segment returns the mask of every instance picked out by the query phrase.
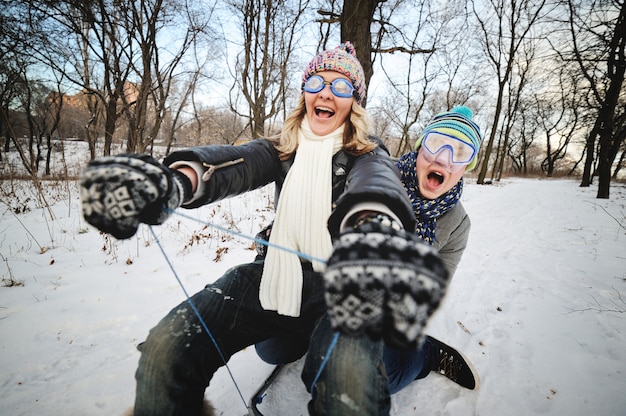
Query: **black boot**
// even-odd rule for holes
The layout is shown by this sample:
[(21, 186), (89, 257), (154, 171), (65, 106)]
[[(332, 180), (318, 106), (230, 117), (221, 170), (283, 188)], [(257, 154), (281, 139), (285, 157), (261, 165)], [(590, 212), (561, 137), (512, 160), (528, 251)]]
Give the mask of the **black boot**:
[(446, 344), (430, 336), (426, 336), (423, 347), (428, 356), (430, 364), (431, 370), (445, 376), (449, 379), (462, 386), (471, 390), (477, 390), (480, 384), (480, 380), (477, 372), (469, 360), (460, 352)]

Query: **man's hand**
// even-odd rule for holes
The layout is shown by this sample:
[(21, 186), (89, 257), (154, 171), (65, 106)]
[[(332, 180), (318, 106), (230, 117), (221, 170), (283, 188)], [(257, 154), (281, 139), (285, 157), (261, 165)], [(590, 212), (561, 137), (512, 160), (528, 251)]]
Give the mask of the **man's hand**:
[(374, 217), (343, 233), (336, 242), (324, 276), (326, 285), (326, 301), (332, 325), (342, 333), (353, 336), (367, 335), (374, 339), (384, 339), (389, 346), (405, 349), (417, 346), (427, 320), (436, 309), (444, 295), (448, 280), (448, 272), (436, 251), (413, 234), (390, 226), (388, 221), (378, 220)]

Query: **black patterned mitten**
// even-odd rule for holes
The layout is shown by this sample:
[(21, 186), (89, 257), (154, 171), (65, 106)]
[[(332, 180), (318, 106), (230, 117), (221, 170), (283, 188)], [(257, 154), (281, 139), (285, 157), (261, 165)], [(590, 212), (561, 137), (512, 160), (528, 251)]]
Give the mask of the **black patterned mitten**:
[(139, 223), (154, 224), (162, 224), (169, 215), (163, 208), (175, 209), (192, 196), (191, 184), (188, 178), (181, 173), (166, 167), (149, 155), (129, 154), (105, 157), (90, 162), (80, 176), (80, 192), (83, 214), (87, 222), (102, 231), (110, 234), (119, 239), (129, 238), (136, 233)]
[(333, 252), (324, 275), (326, 287), (326, 301), (332, 326), (344, 334), (355, 336), (367, 335), (373, 339), (384, 339), (389, 346), (405, 350), (417, 346), (428, 318), (435, 311), (444, 295), (448, 280), (448, 273), (437, 252), (414, 234), (392, 227), (389, 220), (371, 220), (343, 233), (335, 243)]

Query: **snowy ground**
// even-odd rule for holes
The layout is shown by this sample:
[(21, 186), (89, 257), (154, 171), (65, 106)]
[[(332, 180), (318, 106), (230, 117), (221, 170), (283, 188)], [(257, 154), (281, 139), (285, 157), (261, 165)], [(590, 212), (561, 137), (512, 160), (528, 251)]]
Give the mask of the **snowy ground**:
[[(393, 415), (624, 415), (626, 403), (626, 185), (613, 183), (610, 200), (595, 200), (596, 187), (580, 188), (574, 180), (508, 179), (491, 186), (477, 186), (469, 179), (462, 198), (473, 223), (470, 243), (444, 303), (429, 325), (428, 332), (463, 351), (474, 363), (481, 375), (481, 389), (475, 392), (462, 389), (436, 374), (416, 383), (393, 397)], [(119, 415), (133, 403), (134, 373), (138, 358), (137, 346), (156, 322), (185, 297), (148, 228), (142, 228), (136, 237), (124, 242), (114, 241), (87, 225), (79, 214), (75, 184), (47, 183), (43, 193), (52, 209), (42, 208), (35, 193), (18, 181), (0, 181), (2, 200), (0, 216), (0, 415)], [(154, 228), (187, 291), (192, 294), (220, 276), (230, 266), (253, 259), (249, 241), (176, 215), (163, 226)], [(265, 190), (185, 213), (251, 235), (271, 218), (271, 189)], [(229, 367), (246, 400), (271, 370), (250, 348), (234, 356)], [(220, 369), (206, 395), (224, 416), (241, 416), (247, 412), (227, 372)], [(291, 408), (279, 416), (303, 414), (301, 410)]]

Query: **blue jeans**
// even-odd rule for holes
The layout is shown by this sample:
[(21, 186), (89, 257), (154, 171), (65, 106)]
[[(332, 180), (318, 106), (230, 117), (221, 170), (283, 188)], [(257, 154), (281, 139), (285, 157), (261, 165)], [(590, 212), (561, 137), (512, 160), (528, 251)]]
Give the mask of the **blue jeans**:
[(255, 262), (232, 268), (213, 284), (208, 285), (201, 291), (192, 296), (192, 300), (219, 346), (219, 352), (210, 337), (205, 332), (187, 300), (171, 310), (150, 332), (146, 340), (138, 346), (141, 355), (135, 377), (137, 382), (134, 415), (180, 415), (191, 416), (201, 414), (204, 392), (214, 374), (224, 363), (221, 354), (228, 361), (233, 354), (248, 346), (279, 335), (290, 334), (295, 336), (312, 333), (321, 316), (325, 313), (324, 288), (322, 276), (308, 269), (303, 271), (303, 299), (300, 318), (289, 317), (262, 309), (259, 299), (259, 286), (264, 262)]
[[(431, 372), (431, 346), (429, 342), (424, 342), (419, 348), (407, 351), (400, 351), (383, 344), (382, 358), (389, 385), (390, 394), (395, 394), (414, 381), (425, 377)], [(255, 349), (260, 358), (271, 364), (290, 363), (300, 358), (308, 351), (309, 339), (288, 335), (282, 335), (256, 344)], [(352, 352), (349, 348), (345, 351), (347, 358), (341, 359), (347, 362), (353, 361), (348, 357)], [(341, 354), (341, 348), (334, 347), (332, 354)], [(358, 362), (354, 365), (363, 366), (364, 362)]]
[(389, 385), (382, 360), (383, 343), (373, 341), (367, 337), (358, 337), (340, 336), (322, 368), (323, 363), (335, 333), (326, 314), (320, 322), (312, 335), (302, 375), (302, 379), (312, 398), (308, 405), (309, 414), (313, 416), (336, 416), (389, 415), (391, 405)]
[[(296, 318), (284, 316), (262, 308), (258, 297), (263, 261), (258, 261), (229, 269), (219, 280), (192, 296), (192, 300), (219, 347), (219, 352), (211, 338), (204, 330), (190, 305), (185, 301), (170, 311), (150, 332), (146, 340), (138, 346), (141, 355), (136, 375), (135, 416), (174, 415), (192, 416), (201, 414), (204, 392), (214, 374), (230, 357), (247, 346), (260, 343), (269, 339), (284, 337), (308, 340), (308, 353), (302, 378), (312, 395), (309, 410), (311, 415), (389, 415), (390, 396), (387, 378), (382, 360), (383, 348), (382, 342), (373, 342), (366, 337), (360, 338), (340, 337), (328, 361), (320, 372), (321, 363), (334, 334), (325, 316), (324, 283), (321, 275), (312, 271), (310, 267), (303, 267), (303, 298), (300, 316)], [(320, 375), (312, 390), (311, 385), (319, 371)]]

